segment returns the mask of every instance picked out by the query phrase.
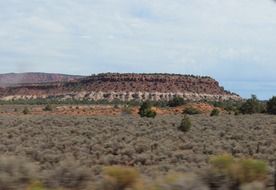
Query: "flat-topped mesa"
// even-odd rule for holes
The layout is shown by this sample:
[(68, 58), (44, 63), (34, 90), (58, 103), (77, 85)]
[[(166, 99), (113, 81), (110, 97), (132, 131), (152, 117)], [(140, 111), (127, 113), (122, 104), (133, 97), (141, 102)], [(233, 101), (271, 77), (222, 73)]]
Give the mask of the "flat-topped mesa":
[(169, 100), (176, 96), (183, 97), (184, 99), (196, 101), (203, 100), (221, 101), (226, 100), (240, 100), (241, 98), (236, 94), (224, 90), (224, 88), (219, 86), (218, 82), (210, 77), (204, 77), (189, 75), (165, 74), (140, 74), (128, 73), (124, 74), (114, 73), (105, 73), (82, 78), (77, 80), (68, 82), (32, 84), (7, 88), (0, 90), (0, 97), (5, 100), (18, 99), (57, 97), (61, 99), (76, 99), (80, 100), (84, 99), (93, 100), (102, 100), (104, 99), (110, 101), (117, 99), (124, 101), (137, 100), (141, 101), (148, 100), (152, 100), (156, 101), (161, 100)]
[(118, 92), (124, 91), (147, 92), (158, 92), (167, 93), (171, 92), (175, 93), (180, 92), (202, 93), (209, 94), (232, 94), (224, 90), (224, 88), (219, 86), (219, 83), (215, 80), (209, 77), (203, 77), (188, 75), (164, 74), (124, 74), (112, 73), (103, 74), (95, 75), (85, 78), (81, 81), (89, 90), (93, 89), (97, 91), (113, 91)]

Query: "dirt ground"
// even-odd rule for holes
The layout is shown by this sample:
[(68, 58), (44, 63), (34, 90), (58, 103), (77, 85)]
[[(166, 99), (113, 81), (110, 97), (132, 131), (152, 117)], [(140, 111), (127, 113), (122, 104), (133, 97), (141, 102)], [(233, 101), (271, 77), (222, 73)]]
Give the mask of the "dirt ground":
[[(49, 112), (44, 111), (45, 106), (35, 105), (30, 106), (18, 105), (2, 105), (0, 108), (0, 115), (23, 115), (22, 111), (26, 107), (30, 110), (30, 114), (35, 115), (59, 115), (82, 116), (119, 116), (125, 113), (125, 109), (123, 106), (101, 105), (62, 105), (52, 106), (53, 110)], [(183, 106), (172, 108), (154, 108), (158, 115), (181, 114), (185, 108), (189, 107), (193, 107), (204, 113), (208, 113), (212, 111), (214, 107), (208, 104), (200, 103), (193, 103), (195, 104), (190, 104)], [(129, 114), (137, 116), (138, 115), (139, 107), (135, 106), (129, 108)]]

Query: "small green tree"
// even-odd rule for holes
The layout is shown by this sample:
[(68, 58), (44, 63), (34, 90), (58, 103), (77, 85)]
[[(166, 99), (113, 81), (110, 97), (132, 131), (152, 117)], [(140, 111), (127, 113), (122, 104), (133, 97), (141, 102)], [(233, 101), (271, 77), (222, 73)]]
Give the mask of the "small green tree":
[(210, 116), (217, 116), (221, 113), (220, 112), (219, 110), (215, 108), (215, 110), (214, 108), (210, 114)]
[(187, 132), (191, 129), (192, 123), (190, 119), (187, 115), (184, 115), (183, 119), (182, 119), (179, 127), (178, 128), (179, 130), (183, 132)]
[(150, 102), (146, 101), (145, 103), (144, 101), (140, 107), (138, 114), (142, 117), (146, 117), (155, 118), (157, 113), (152, 109), (152, 106)]
[(185, 104), (185, 100), (181, 97), (177, 96), (173, 98), (173, 99), (168, 102), (168, 106), (170, 107), (174, 107), (181, 106)]
[(28, 107), (25, 107), (22, 112), (24, 115), (30, 114), (30, 109), (29, 111)]
[(267, 112), (270, 114), (276, 114), (276, 96), (273, 96), (267, 103)]
[(261, 102), (257, 99), (256, 95), (252, 95), (250, 99), (249, 99), (241, 105), (240, 110), (241, 113), (244, 114), (249, 114), (260, 113), (264, 112), (265, 109)]
[(47, 104), (43, 110), (46, 111), (53, 111), (53, 109), (52, 105), (48, 104)]

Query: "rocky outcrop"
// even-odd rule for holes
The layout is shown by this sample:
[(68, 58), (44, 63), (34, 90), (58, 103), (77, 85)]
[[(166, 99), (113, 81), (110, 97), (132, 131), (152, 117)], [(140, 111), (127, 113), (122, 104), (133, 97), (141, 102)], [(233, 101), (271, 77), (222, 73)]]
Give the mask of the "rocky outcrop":
[(188, 75), (162, 74), (128, 74), (109, 73), (105, 74), (93, 75), (92, 76), (79, 79), (74, 81), (66, 82), (52, 83), (32, 84), (0, 89), (0, 96), (3, 100), (20, 99), (31, 99), (53, 97), (64, 99), (74, 99), (103, 100), (103, 99), (111, 101), (116, 99), (124, 101), (137, 100), (152, 100), (156, 101), (161, 100), (169, 100), (176, 96), (182, 97), (187, 100), (194, 100), (192, 101), (205, 100), (219, 101), (228, 100), (240, 100), (241, 98), (236, 94), (224, 90), (217, 81), (209, 77), (203, 77)]

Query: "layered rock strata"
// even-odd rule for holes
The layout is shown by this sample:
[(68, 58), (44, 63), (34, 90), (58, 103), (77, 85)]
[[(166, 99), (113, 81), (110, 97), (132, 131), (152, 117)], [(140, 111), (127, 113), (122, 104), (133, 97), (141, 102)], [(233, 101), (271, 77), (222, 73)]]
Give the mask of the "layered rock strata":
[(77, 80), (68, 82), (45, 83), (35, 84), (30, 84), (21, 86), (4, 88), (0, 89), (0, 96), (2, 100), (27, 99), (48, 98), (53, 97), (63, 99), (76, 99), (80, 100), (84, 99), (93, 100), (106, 100), (111, 101), (117, 99), (122, 101), (139, 100), (137, 101), (151, 100), (155, 101), (162, 100), (169, 100), (176, 96), (182, 97), (187, 100), (197, 101), (202, 100), (220, 101), (229, 100), (239, 100), (241, 99), (239, 95), (224, 90), (217, 81), (209, 77), (203, 77), (187, 75), (161, 74), (128, 74), (108, 73), (104, 74), (94, 75)]

